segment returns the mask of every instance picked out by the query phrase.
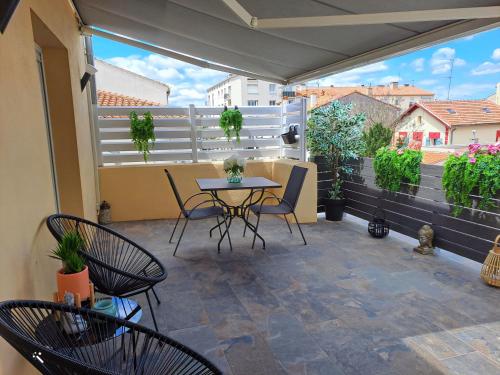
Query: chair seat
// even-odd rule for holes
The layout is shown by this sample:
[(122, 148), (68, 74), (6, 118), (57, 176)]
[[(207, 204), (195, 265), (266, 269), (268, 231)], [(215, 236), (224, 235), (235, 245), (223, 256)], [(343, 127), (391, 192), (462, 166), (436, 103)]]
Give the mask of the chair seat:
[(203, 219), (211, 217), (220, 216), (224, 214), (224, 211), (222, 207), (218, 206), (209, 206), (211, 207), (207, 207), (197, 208), (193, 210), (187, 210), (187, 214), (189, 218), (189, 219), (194, 220)]
[(250, 206), (251, 211), (255, 214), (288, 214), (292, 212), (292, 211), (289, 206), (284, 203), (281, 203), (277, 205), (262, 205), (262, 206), (258, 204), (256, 205)]

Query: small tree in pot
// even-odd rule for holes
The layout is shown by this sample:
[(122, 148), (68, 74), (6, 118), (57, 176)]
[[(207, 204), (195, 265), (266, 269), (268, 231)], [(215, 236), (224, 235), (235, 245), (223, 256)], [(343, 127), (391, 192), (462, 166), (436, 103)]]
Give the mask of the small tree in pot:
[(365, 117), (363, 113), (353, 114), (351, 105), (342, 103), (338, 101), (334, 101), (328, 105), (313, 110), (308, 123), (307, 140), (308, 148), (312, 156), (319, 156), (323, 157), (328, 165), (331, 172), (332, 187), (329, 193), (329, 198), (324, 201), (327, 220), (341, 220), (343, 213), (345, 201), (343, 197), (341, 189), (342, 185), (342, 173), (351, 173), (352, 169), (342, 164), (349, 159), (357, 159), (364, 150), (363, 131)]

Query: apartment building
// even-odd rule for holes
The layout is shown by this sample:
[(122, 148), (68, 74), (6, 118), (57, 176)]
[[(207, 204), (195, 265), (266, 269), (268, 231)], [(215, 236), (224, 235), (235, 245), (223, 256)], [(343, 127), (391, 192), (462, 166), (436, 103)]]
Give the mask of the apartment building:
[(229, 75), (226, 79), (214, 85), (207, 90), (207, 96), (206, 105), (211, 106), (262, 106), (277, 105), (281, 103), (281, 99), (282, 85), (237, 75)]

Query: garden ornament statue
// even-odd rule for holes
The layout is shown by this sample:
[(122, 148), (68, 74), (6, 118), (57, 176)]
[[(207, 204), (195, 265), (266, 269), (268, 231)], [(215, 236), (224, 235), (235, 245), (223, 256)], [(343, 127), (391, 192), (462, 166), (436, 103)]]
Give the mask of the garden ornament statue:
[(428, 225), (423, 225), (418, 232), (419, 246), (415, 247), (414, 251), (424, 255), (434, 255), (434, 247), (432, 243), (434, 235), (433, 229)]

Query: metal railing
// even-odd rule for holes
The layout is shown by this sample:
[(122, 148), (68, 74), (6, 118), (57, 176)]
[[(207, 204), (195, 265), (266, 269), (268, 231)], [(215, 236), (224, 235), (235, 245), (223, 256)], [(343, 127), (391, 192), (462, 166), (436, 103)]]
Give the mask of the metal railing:
[[(305, 160), (305, 148), (304, 141), (306, 118), (306, 103), (302, 98), (279, 106), (253, 107), (240, 107), (244, 120), (239, 143), (235, 140), (227, 141), (219, 124), (219, 118), (223, 109), (219, 107), (196, 107), (192, 105), (186, 107), (98, 107), (98, 154), (100, 165), (129, 164), (144, 163), (143, 157), (135, 148), (130, 138), (130, 121), (128, 117), (132, 110), (139, 115), (149, 111), (154, 118), (156, 141), (149, 157), (150, 162), (196, 162), (222, 160), (234, 154), (247, 158), (289, 158)], [(284, 145), (280, 134), (287, 132), (290, 125), (297, 125), (298, 135), (297, 142), (291, 145)]]

